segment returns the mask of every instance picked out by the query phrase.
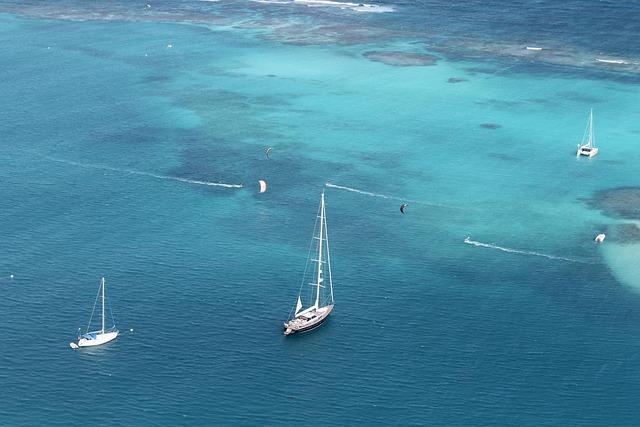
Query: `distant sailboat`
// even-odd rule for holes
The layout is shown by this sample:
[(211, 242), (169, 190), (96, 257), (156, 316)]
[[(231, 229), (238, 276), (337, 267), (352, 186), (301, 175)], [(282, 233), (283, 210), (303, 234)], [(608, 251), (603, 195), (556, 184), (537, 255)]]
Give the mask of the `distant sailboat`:
[[(321, 200), (315, 227), (304, 276), (298, 297), (293, 317), (284, 323), (284, 334), (288, 335), (311, 330), (317, 328), (326, 320), (333, 309), (334, 302), (331, 267), (325, 208), (324, 191), (321, 196)], [(313, 274), (313, 282), (307, 284), (315, 288), (313, 295), (313, 303), (304, 310), (301, 298), (302, 292), (310, 266)], [(325, 269), (328, 273), (329, 293), (325, 284)], [(312, 250), (317, 239), (317, 254)]]
[[(115, 322), (112, 315), (113, 326), (109, 329), (105, 329), (105, 279), (102, 277), (98, 295), (96, 298), (90, 319), (85, 333), (78, 336), (77, 343), (75, 342), (70, 343), (70, 347), (74, 349), (82, 347), (89, 347), (104, 344), (113, 340), (117, 337), (119, 332), (115, 326)], [(101, 330), (89, 332), (89, 330), (97, 302), (101, 295)]]
[(593, 109), (591, 109), (586, 129), (581, 143), (578, 147), (576, 154), (577, 157), (582, 156), (592, 157), (598, 154), (598, 148), (596, 148), (594, 143), (593, 124)]

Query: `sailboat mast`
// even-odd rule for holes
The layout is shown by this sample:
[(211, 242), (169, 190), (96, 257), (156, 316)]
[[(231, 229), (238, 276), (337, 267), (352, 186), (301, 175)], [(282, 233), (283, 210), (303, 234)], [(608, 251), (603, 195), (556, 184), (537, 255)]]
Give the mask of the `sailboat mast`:
[(332, 282), (332, 278), (331, 261), (329, 243), (328, 232), (328, 228), (326, 220), (326, 213), (322, 216), (325, 218), (324, 231), (325, 235), (326, 251), (326, 260), (329, 276), (329, 281), (331, 301), (332, 305), (334, 303), (334, 299)]
[(324, 190), (321, 195), (320, 220), (319, 246), (318, 253), (317, 281), (317, 289), (316, 294), (315, 307), (318, 308), (319, 306), (319, 301), (320, 289), (322, 277), (322, 259), (323, 245), (324, 223)]
[(593, 145), (593, 110), (591, 107), (590, 111), (589, 126), (589, 146), (592, 147)]
[(104, 276), (101, 281), (102, 293), (102, 324), (101, 333), (104, 333), (105, 329), (105, 281)]

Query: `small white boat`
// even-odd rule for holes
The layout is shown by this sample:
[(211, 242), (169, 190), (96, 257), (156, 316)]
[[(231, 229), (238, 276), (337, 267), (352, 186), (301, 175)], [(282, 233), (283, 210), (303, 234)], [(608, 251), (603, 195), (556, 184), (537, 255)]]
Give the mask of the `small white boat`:
[(610, 60), (606, 59), (596, 58), (596, 61), (602, 63), (610, 64), (621, 65), (627, 64), (627, 62), (623, 60)]
[[(89, 347), (101, 345), (109, 342), (115, 339), (118, 335), (119, 331), (116, 329), (115, 322), (112, 315), (113, 326), (109, 329), (105, 329), (105, 280), (103, 276), (101, 280), (99, 291), (95, 301), (91, 316), (85, 333), (77, 336), (77, 342), (71, 342), (69, 346), (73, 349), (77, 349), (83, 347)], [(101, 295), (101, 329), (96, 331), (89, 331), (90, 326), (98, 299)]]
[(543, 49), (544, 48), (531, 46), (526, 46), (526, 50), (533, 51), (542, 51)]
[(594, 240), (597, 243), (601, 243), (605, 241), (606, 235), (603, 233), (601, 233), (597, 235)]
[[(333, 310), (334, 302), (329, 246), (325, 210), (324, 191), (321, 196), (321, 201), (314, 231), (311, 246), (316, 246), (313, 241), (318, 239), (317, 253), (312, 254), (312, 250), (310, 249), (304, 274), (293, 317), (284, 323), (284, 334), (288, 335), (301, 332), (305, 332), (316, 328), (323, 324)], [(308, 272), (313, 274), (312, 278), (313, 282), (307, 284), (316, 288), (311, 296), (314, 300), (313, 304), (303, 310), (301, 296)], [(328, 272), (329, 292), (326, 292), (325, 279), (325, 268)]]
[(581, 144), (579, 144), (576, 154), (577, 157), (581, 156), (592, 157), (598, 154), (598, 148), (594, 145), (593, 122), (593, 110), (591, 109), (587, 125)]

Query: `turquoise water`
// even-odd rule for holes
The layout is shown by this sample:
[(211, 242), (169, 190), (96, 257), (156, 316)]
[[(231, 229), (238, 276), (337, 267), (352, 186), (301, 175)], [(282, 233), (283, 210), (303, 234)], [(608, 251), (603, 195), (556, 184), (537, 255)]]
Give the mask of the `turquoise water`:
[[(0, 20), (3, 107), (0, 185), (0, 343), (0, 423), (8, 425), (97, 424), (101, 425), (292, 424), (313, 418), (331, 425), (364, 423), (458, 425), (636, 425), (639, 421), (640, 281), (637, 275), (637, 245), (610, 241), (595, 247), (592, 236), (620, 222), (585, 203), (599, 190), (638, 185), (639, 87), (633, 69), (622, 72), (487, 54), (476, 38), (460, 46), (420, 47), (430, 35), (391, 34), (402, 19), (413, 22), (402, 3), (386, 14), (354, 14), (340, 9), (294, 8), (247, 2), (187, 3), (181, 6), (155, 5), (148, 16), (126, 4), (115, 4), (115, 16), (105, 16), (104, 7), (67, 3), (65, 8), (4, 3)], [(284, 339), (281, 326), (295, 301), (321, 190), (326, 191), (336, 302), (331, 319), (316, 332)], [(76, 352), (67, 346), (88, 319), (100, 279), (105, 275), (121, 337), (105, 347)], [(377, 50), (432, 53), (439, 59), (435, 65), (401, 67), (368, 60), (362, 54)], [(592, 106), (600, 155), (592, 160), (574, 158)], [(330, 24), (340, 36), (359, 28), (359, 35), (310, 43), (310, 26)], [(258, 178), (269, 182), (269, 192), (258, 195)], [(274, 147), (269, 161), (263, 154), (266, 146)], [(402, 202), (409, 203), (405, 216), (398, 212)], [(637, 52), (612, 52), (631, 59)]]

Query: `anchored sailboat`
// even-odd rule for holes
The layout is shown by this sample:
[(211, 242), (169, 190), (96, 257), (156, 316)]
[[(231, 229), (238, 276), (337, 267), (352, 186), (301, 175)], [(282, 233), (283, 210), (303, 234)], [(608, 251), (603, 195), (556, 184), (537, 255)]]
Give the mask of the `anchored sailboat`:
[(581, 144), (578, 147), (576, 155), (577, 157), (582, 156), (592, 157), (598, 154), (598, 148), (594, 145), (593, 122), (593, 110), (591, 108), (589, 118)]
[[(105, 280), (103, 276), (101, 280), (99, 291), (95, 301), (91, 316), (85, 334), (79, 334), (77, 338), (77, 343), (75, 342), (70, 343), (70, 347), (74, 349), (82, 347), (89, 347), (104, 344), (113, 340), (118, 336), (119, 331), (116, 329), (115, 322), (112, 315), (113, 326), (109, 329), (105, 329)], [(89, 332), (89, 330), (97, 302), (101, 295), (101, 330)]]
[[(284, 335), (308, 331), (320, 326), (328, 317), (334, 306), (334, 302), (331, 267), (324, 198), (323, 191), (319, 208), (304, 276), (298, 297), (293, 317), (284, 323)], [(313, 282), (308, 283), (313, 291), (310, 296), (313, 303), (304, 309), (301, 295), (307, 279), (307, 272), (314, 273), (312, 277)], [(328, 292), (325, 284), (325, 269), (328, 273)], [(317, 253), (313, 253), (314, 248), (317, 248)], [(317, 239), (317, 245), (314, 244)]]

